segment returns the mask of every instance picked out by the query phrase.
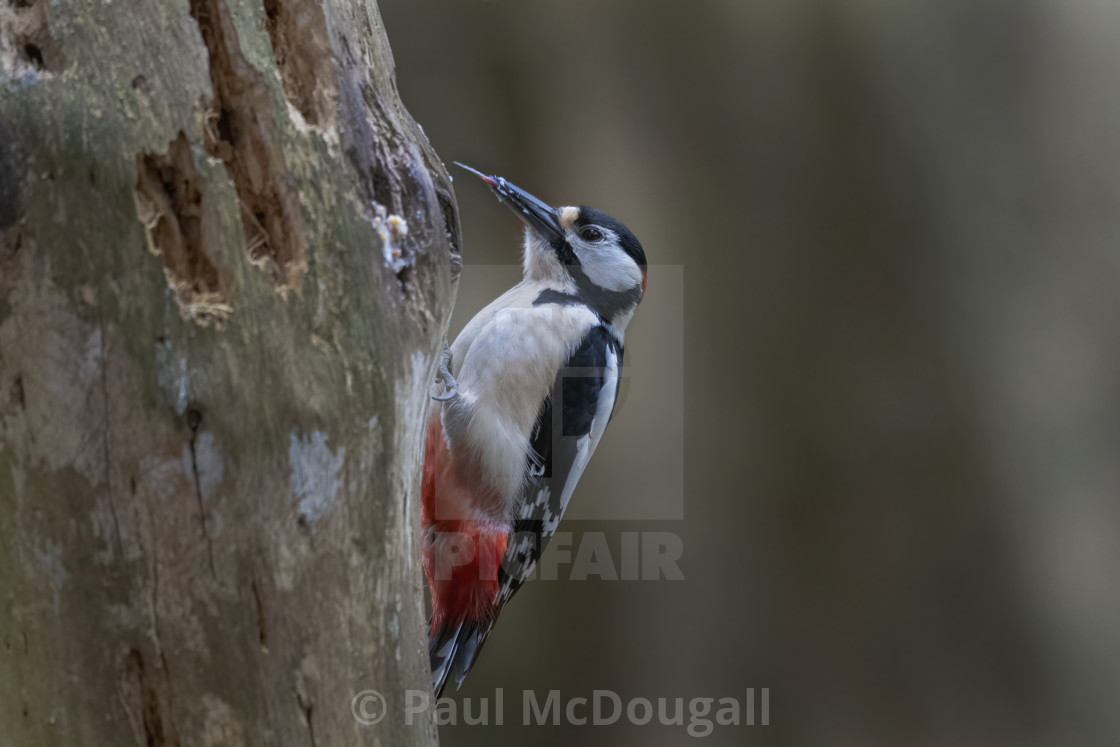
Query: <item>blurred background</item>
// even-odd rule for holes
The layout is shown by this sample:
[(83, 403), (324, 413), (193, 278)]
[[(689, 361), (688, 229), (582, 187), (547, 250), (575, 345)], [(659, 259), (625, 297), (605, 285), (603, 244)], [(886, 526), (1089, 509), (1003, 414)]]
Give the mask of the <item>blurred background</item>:
[[(681, 539), (683, 581), (564, 580), (528, 584), (505, 612), (460, 696), (482, 698), (504, 688), (507, 726), (441, 728), (442, 744), (677, 745), (689, 739), (681, 726), (539, 727), (519, 726), (521, 691), (559, 689), (565, 699), (607, 688), (623, 697), (739, 697), (747, 687), (770, 688), (770, 726), (716, 727), (710, 745), (1099, 745), (1120, 743), (1120, 62), (1120, 4), (1082, 0), (941, 0), (937, 2), (689, 0), (382, 0), (402, 97), (441, 155), (501, 175), (554, 204), (590, 204), (623, 219), (643, 242), (651, 263), (649, 292), (627, 335), (628, 394), (575, 497), (567, 531), (602, 533), (617, 552), (625, 532), (668, 532)], [(464, 272), (453, 332), (518, 275), (520, 225), (481, 185), (454, 173), (464, 232)]]

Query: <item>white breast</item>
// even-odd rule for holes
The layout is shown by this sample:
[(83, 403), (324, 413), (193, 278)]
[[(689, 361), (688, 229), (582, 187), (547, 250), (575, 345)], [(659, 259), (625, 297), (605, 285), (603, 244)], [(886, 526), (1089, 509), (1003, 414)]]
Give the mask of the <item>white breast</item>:
[(499, 519), (510, 517), (523, 485), (530, 446), (530, 433), (546, 396), (550, 395), (558, 371), (587, 332), (599, 320), (590, 310), (583, 306), (531, 305), (542, 289), (533, 285), (519, 284), (479, 313), (467, 326), (452, 346), (459, 395), (471, 413), (466, 436), (478, 461), (482, 477), (504, 499)]

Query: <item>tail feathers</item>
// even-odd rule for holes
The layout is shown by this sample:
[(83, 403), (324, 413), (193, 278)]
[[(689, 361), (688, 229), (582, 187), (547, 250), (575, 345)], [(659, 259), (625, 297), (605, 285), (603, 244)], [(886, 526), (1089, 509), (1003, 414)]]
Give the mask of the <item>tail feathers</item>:
[(493, 625), (492, 621), (466, 621), (457, 623), (445, 623), (429, 634), (429, 652), (434, 691), (437, 698), (441, 697), (447, 682), (454, 681), (457, 690), (473, 665)]

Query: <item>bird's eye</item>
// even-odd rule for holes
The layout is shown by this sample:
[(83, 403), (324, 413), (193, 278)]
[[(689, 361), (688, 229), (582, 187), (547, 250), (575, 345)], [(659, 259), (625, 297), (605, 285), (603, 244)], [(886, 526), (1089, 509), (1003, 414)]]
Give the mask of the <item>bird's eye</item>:
[(596, 242), (602, 240), (603, 236), (602, 232), (597, 228), (593, 226), (584, 226), (579, 232), (580, 237), (584, 240), (590, 242)]

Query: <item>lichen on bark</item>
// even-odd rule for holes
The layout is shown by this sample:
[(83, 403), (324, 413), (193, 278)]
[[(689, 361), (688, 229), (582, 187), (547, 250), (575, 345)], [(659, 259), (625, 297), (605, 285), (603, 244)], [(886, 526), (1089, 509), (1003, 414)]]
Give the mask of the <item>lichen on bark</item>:
[[(0, 42), (0, 564), (1, 716), (7, 737), (21, 744), (360, 743), (428, 744), (436, 737), (430, 722), (362, 727), (349, 712), (353, 695), (370, 688), (383, 691), (391, 708), (403, 708), (404, 689), (427, 686), (414, 499), (427, 386), (454, 298), (459, 241), (453, 194), (443, 166), (396, 96), (390, 54), (373, 1), (229, 0), (87, 6), (70, 1), (20, 0), (3, 4)], [(386, 262), (376, 218), (386, 209), (407, 223), (395, 263)]]

